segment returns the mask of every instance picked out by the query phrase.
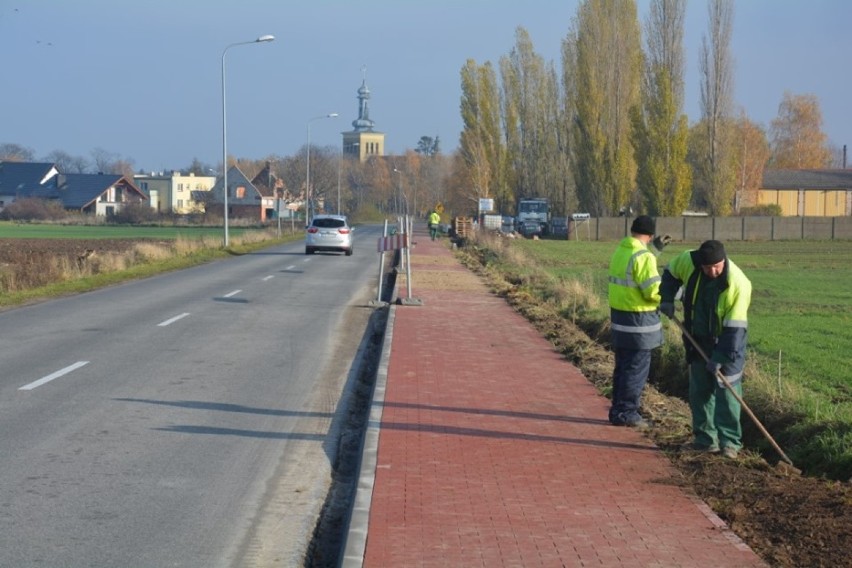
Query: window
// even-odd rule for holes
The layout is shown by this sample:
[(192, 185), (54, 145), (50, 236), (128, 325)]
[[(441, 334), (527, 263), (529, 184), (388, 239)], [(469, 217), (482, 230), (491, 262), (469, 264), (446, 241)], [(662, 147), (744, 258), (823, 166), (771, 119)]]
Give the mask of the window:
[(319, 228), (340, 228), (346, 226), (346, 222), (344, 219), (332, 218), (314, 218), (312, 225)]
[(236, 189), (236, 193), (235, 197), (238, 199), (244, 199), (245, 197), (246, 190), (245, 186), (238, 186)]

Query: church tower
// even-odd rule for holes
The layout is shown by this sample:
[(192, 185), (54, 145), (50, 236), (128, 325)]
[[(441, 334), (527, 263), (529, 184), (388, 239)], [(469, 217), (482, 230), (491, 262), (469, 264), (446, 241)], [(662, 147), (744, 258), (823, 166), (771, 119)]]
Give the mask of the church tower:
[(368, 101), (370, 97), (370, 92), (366, 84), (366, 68), (362, 68), (363, 75), (361, 87), (357, 90), (359, 103), (358, 118), (352, 122), (353, 130), (343, 133), (343, 156), (356, 157), (362, 162), (373, 156), (384, 156), (384, 134), (374, 130), (374, 123), (369, 117)]

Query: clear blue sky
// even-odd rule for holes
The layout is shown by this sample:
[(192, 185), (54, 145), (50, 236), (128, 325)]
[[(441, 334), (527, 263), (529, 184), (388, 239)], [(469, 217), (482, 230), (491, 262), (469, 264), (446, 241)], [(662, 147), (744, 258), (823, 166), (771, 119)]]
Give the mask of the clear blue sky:
[[(3, 63), (0, 91), (0, 143), (16, 143), (33, 149), (38, 159), (55, 150), (89, 158), (96, 147), (133, 161), (135, 168), (154, 171), (187, 167), (194, 157), (211, 164), (220, 163), (222, 154), (221, 57), (225, 46), (273, 33), (275, 42), (231, 48), (226, 57), (228, 154), (246, 158), (296, 154), (306, 142), (308, 119), (334, 111), (341, 117), (310, 122), (312, 144), (339, 146), (340, 136), (357, 116), (357, 93), (364, 65), (371, 94), (370, 116), (386, 137), (386, 152), (398, 154), (415, 147), (421, 136), (439, 136), (445, 153), (456, 149), (461, 126), (459, 72), (467, 58), (495, 64), (514, 47), (516, 26), (527, 28), (537, 52), (560, 68), (560, 45), (575, 16), (578, 0), (239, 0), (0, 0), (0, 51)], [(821, 103), (825, 131), (834, 145), (852, 144), (852, 113), (849, 109), (852, 2), (845, 0), (736, 0), (734, 17), (735, 101), (751, 119), (768, 127), (786, 90), (796, 94), (815, 94)], [(692, 122), (699, 117), (699, 45), (708, 25), (705, 0), (689, 0), (686, 23), (686, 111)], [(649, 0), (639, 0), (639, 16), (644, 25)]]

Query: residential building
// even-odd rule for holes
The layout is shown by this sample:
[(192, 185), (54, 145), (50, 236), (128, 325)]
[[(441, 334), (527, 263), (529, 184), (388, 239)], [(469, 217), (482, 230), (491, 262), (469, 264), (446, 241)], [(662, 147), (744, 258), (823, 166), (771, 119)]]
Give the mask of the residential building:
[(114, 214), (127, 204), (146, 202), (147, 197), (130, 179), (120, 174), (61, 174), (55, 164), (46, 163), (13, 162), (1, 161), (0, 166), (0, 199), (3, 208), (18, 199), (27, 198), (36, 198), (59, 201), (65, 209), (98, 216), (109, 216)]
[(188, 214), (204, 212), (204, 199), (193, 199), (193, 192), (210, 191), (217, 180), (215, 176), (197, 176), (193, 173), (185, 175), (178, 171), (146, 175), (135, 175), (134, 180), (138, 187), (148, 196), (150, 206), (158, 212), (163, 213)]
[[(262, 201), (264, 197), (260, 192), (240, 169), (236, 166), (231, 166), (228, 170), (228, 204), (229, 218), (240, 218), (258, 221), (266, 221), (266, 207), (269, 207), (269, 202)], [(207, 205), (207, 212), (215, 212), (223, 216), (224, 210), (223, 178), (219, 177), (210, 191), (211, 195)]]

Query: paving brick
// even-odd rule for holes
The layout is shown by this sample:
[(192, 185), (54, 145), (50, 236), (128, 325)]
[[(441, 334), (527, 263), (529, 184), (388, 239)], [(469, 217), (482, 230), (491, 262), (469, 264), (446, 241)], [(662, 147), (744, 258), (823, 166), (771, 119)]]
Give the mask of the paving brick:
[[(433, 242), (420, 230), (411, 254), (412, 293), (423, 305), (394, 305), (390, 352), (382, 409), (363, 566), (374, 568), (418, 566), (644, 566), (678, 566), (754, 567), (766, 565), (687, 489), (662, 482), (677, 475), (663, 453), (638, 431), (610, 426), (607, 421), (608, 401), (527, 322), (458, 263), (444, 240)], [(435, 273), (447, 272), (464, 285), (447, 286)], [(420, 269), (431, 278), (417, 279)]]

